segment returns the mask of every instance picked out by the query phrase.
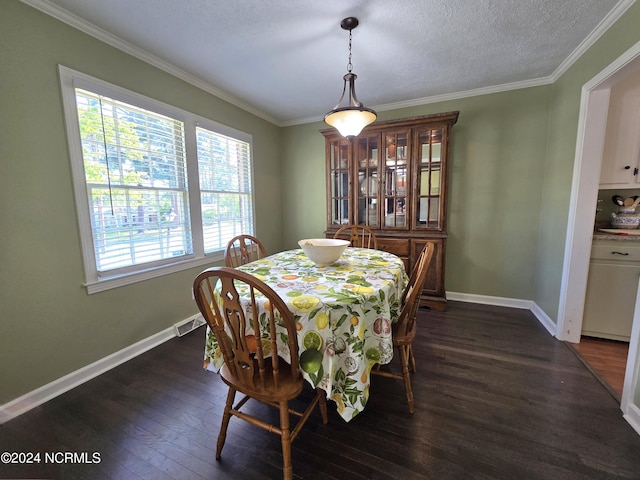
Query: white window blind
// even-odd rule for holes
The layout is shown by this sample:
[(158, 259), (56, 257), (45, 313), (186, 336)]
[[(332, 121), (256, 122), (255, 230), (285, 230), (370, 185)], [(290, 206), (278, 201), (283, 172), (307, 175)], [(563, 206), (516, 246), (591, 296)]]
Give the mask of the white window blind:
[(232, 237), (252, 230), (253, 219), (251, 185), (250, 156), (249, 144), (199, 127), (196, 129), (197, 139), (198, 165), (200, 184), (204, 250), (210, 252), (224, 248)]
[(76, 98), (96, 262), (98, 272), (115, 272), (136, 265), (182, 256), (193, 253), (187, 196), (184, 124), (179, 121), (81, 89), (76, 89)]
[(220, 260), (229, 240), (239, 233), (254, 234), (254, 214), (250, 135), (177, 108), (60, 66), (60, 75), (85, 272), (85, 283), (89, 294)]

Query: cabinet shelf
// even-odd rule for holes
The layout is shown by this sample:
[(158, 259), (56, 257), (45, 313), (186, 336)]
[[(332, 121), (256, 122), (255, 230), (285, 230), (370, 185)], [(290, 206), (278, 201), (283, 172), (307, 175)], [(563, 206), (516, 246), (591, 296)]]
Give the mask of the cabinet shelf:
[(404, 260), (408, 272), (427, 241), (435, 241), (436, 250), (422, 297), (422, 305), (441, 310), (445, 309), (444, 268), (446, 236), (447, 179), (451, 130), (457, 120), (459, 111), (375, 123), (365, 128), (360, 135), (349, 141), (332, 129), (322, 130), (326, 144), (327, 186), (327, 236), (331, 237), (344, 223), (365, 225), (373, 229), (379, 241), (379, 248), (395, 253)]

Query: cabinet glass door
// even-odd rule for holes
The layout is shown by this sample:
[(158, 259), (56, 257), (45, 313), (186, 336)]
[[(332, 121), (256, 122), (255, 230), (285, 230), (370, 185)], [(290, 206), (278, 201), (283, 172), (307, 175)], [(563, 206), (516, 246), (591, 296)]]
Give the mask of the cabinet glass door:
[(415, 228), (434, 229), (441, 230), (443, 226), (443, 195), (441, 154), (442, 150), (443, 132), (442, 128), (422, 130), (418, 132), (417, 152), (418, 156), (416, 186), (416, 212), (414, 219), (416, 223)]
[(380, 186), (378, 149), (379, 139), (379, 135), (358, 137), (355, 152), (355, 159), (358, 174), (356, 187), (357, 203), (357, 224), (369, 226), (373, 228), (379, 228), (379, 220), (380, 216), (379, 207), (379, 192)]
[(338, 140), (330, 144), (330, 160), (329, 165), (330, 173), (330, 224), (350, 224), (349, 199), (349, 143), (345, 140)]
[(408, 141), (408, 132), (404, 131), (403, 132), (385, 133), (384, 137), (385, 147), (384, 163), (382, 167), (384, 174), (384, 185), (383, 206), (384, 210), (383, 219), (385, 229), (395, 228), (408, 229), (407, 215), (407, 193), (408, 171), (408, 160), (410, 156)]

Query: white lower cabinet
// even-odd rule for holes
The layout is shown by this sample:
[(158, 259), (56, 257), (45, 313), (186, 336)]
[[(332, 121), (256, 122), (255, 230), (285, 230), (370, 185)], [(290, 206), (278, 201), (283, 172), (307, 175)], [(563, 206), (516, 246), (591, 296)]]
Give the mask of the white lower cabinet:
[(636, 297), (640, 275), (640, 244), (633, 242), (609, 241), (603, 241), (599, 243), (594, 242), (592, 249), (583, 319), (582, 335), (625, 341), (629, 341), (633, 319)]

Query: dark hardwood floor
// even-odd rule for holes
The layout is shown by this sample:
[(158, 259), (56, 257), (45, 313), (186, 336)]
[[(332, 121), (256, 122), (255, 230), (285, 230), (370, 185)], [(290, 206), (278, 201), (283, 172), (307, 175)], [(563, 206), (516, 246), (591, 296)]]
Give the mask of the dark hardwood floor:
[[(347, 424), (338, 416), (331, 401), (329, 425), (322, 425), (316, 411), (293, 444), (293, 466), (295, 478), (332, 479), (434, 479), (438, 480), (527, 479), (640, 479), (640, 437), (623, 419), (618, 403), (566, 345), (550, 336), (529, 311), (449, 301), (446, 313), (421, 310), (415, 349), (418, 371), (413, 377), (416, 413), (408, 414), (402, 383), (384, 377), (373, 377), (370, 400), (364, 412)], [(0, 478), (107, 479), (281, 479), (281, 458), (279, 437), (232, 418), (221, 462), (213, 459), (226, 388), (217, 375), (201, 369), (204, 337), (203, 329), (170, 341), (57, 398), (0, 426), (0, 452), (65, 452), (99, 454), (100, 463), (44, 463), (25, 465), (0, 464)], [(251, 408), (276, 416), (276, 411), (254, 403)]]

